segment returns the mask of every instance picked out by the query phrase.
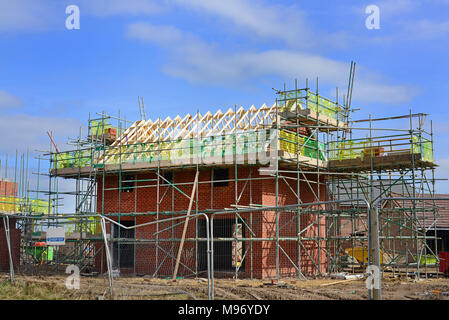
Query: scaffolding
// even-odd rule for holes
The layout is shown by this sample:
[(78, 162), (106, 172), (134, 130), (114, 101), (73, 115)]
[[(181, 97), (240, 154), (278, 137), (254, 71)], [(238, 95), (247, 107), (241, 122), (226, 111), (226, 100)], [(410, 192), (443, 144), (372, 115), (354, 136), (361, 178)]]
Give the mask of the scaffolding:
[[(112, 257), (112, 268), (135, 275), (146, 274), (156, 277), (173, 277), (178, 262), (180, 277), (199, 277), (207, 271), (218, 277), (279, 279), (289, 277), (304, 279), (343, 271), (364, 272), (373, 259), (370, 246), (377, 239), (370, 239), (370, 215), (378, 220), (380, 263), (383, 271), (425, 277), (437, 274), (439, 262), (436, 227), (439, 208), (435, 193), (435, 169), (432, 124), (429, 129), (423, 113), (384, 118), (353, 119), (350, 98), (351, 84), (341, 104), (337, 88), (335, 101), (324, 97), (319, 93), (318, 87), (312, 92), (307, 81), (304, 88), (299, 88), (296, 80), (294, 89), (276, 90), (276, 102), (271, 106), (231, 108), (225, 111), (190, 114), (164, 119), (131, 121), (101, 113), (89, 118), (87, 135), (70, 140), (73, 150), (60, 152), (52, 147), (37, 159), (49, 162), (49, 171), (37, 174), (48, 176), (48, 188), (44, 191), (37, 189), (34, 193), (47, 195), (46, 210), (39, 213), (52, 219), (42, 219), (47, 227), (73, 224), (73, 252), (49, 264), (55, 269), (68, 263), (77, 264), (82, 271), (87, 268), (105, 271), (105, 251), (100, 216), (116, 222), (105, 226)], [(74, 220), (60, 212), (63, 195), (74, 198)], [(208, 236), (209, 227), (211, 232), (212, 266), (208, 267)], [(24, 253), (36, 238), (27, 238), (25, 231), (23, 241)], [(72, 181), (72, 191), (62, 191), (59, 187), (66, 181)], [(24, 231), (33, 220), (24, 214), (22, 218)], [(191, 213), (187, 208), (190, 201), (193, 218), (177, 219)], [(146, 229), (132, 227), (152, 222)], [(376, 216), (372, 210), (376, 205), (379, 209)], [(23, 265), (30, 265), (29, 260), (23, 259)], [(209, 225), (203, 215), (211, 221)]]

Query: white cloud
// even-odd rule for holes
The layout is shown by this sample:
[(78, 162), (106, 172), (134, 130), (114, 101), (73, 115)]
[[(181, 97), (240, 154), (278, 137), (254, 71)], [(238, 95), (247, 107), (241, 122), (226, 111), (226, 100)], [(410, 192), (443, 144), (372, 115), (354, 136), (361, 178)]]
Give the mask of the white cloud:
[(379, 7), (381, 24), (383, 19), (389, 19), (389, 20), (404, 16), (415, 11), (421, 7), (423, 0), (397, 0), (393, 1), (389, 0), (382, 0), (378, 1), (373, 1), (369, 3), (365, 2), (363, 3), (359, 3), (355, 6), (353, 6), (351, 11), (360, 17), (367, 17), (365, 10), (368, 5), (375, 5)]
[(20, 98), (13, 95), (12, 95), (6, 91), (0, 90), (0, 110), (3, 109), (13, 109), (22, 107), (23, 103), (21, 99)]
[[(28, 169), (25, 188), (29, 188), (29, 190), (36, 190), (38, 176), (35, 173), (39, 171), (43, 173), (47, 172), (51, 162), (44, 160), (40, 161), (38, 170), (38, 163), (35, 157), (38, 151), (49, 151), (51, 143), (46, 131), (51, 131), (54, 139), (60, 151), (71, 150), (75, 148), (66, 144), (68, 137), (76, 137), (79, 133), (79, 128), (82, 127), (85, 134), (86, 128), (85, 124), (76, 119), (70, 118), (47, 117), (24, 114), (2, 115), (0, 117), (0, 136), (5, 138), (0, 139), (0, 161), (2, 161), (2, 176), (5, 176), (6, 159), (8, 159), (8, 170), (7, 177), (10, 178), (20, 180), (21, 173), (15, 170), (20, 170), (21, 166), (20, 160), (22, 156), (25, 164)], [(75, 198), (72, 196), (60, 194), (59, 200), (59, 205), (64, 205), (59, 208), (60, 212), (74, 212)], [(73, 180), (58, 179), (58, 185), (57, 189), (61, 192), (68, 191), (75, 191), (75, 186)], [(39, 176), (40, 184), (39, 190), (45, 190), (48, 185), (48, 177), (44, 176)], [(45, 194), (39, 194), (40, 199), (46, 200)], [(30, 196), (35, 198), (35, 194), (31, 191)], [(16, 152), (18, 152), (18, 156), (16, 161)]]
[(382, 83), (382, 81), (378, 82), (371, 81), (367, 80), (363, 80), (359, 81), (357, 79), (354, 83), (354, 88), (353, 101), (360, 101), (369, 103), (374, 102), (380, 103), (399, 104), (409, 102), (414, 96), (418, 94), (419, 89), (404, 85), (390, 85)]
[(210, 13), (226, 20), (231, 21), (233, 25), (240, 27), (240, 31), (249, 32), (261, 37), (273, 39), (280, 39), (291, 45), (298, 46), (300, 43), (303, 47), (313, 40), (309, 28), (305, 22), (306, 17), (305, 13), (296, 6), (285, 6), (269, 4), (260, 1), (248, 0), (173, 0), (177, 4), (203, 12)]
[(128, 25), (126, 29), (126, 34), (128, 37), (137, 39), (145, 42), (149, 42), (164, 46), (176, 46), (176, 44), (180, 44), (184, 46), (188, 43), (195, 43), (198, 47), (202, 42), (192, 34), (182, 31), (173, 26), (168, 26), (164, 25), (160, 26), (156, 26), (146, 22), (137, 22)]
[(268, 75), (280, 75), (286, 77), (295, 77), (297, 76), (313, 78), (318, 74), (323, 81), (335, 80), (345, 73), (348, 69), (345, 64), (318, 56), (310, 55), (284, 50), (270, 50), (258, 52), (245, 52), (230, 54), (221, 54), (213, 50), (203, 51), (192, 49), (188, 50), (192, 53), (199, 53), (195, 55), (184, 56), (182, 61), (179, 61), (170, 67), (166, 67), (165, 70), (173, 75), (182, 77), (194, 82), (223, 83), (237, 82)]
[[(432, 10), (447, 10), (439, 7), (449, 4), (449, 0), (397, 0), (395, 1), (386, 0), (374, 2), (375, 5), (379, 6), (380, 11), (381, 29), (384, 21), (389, 21), (389, 26), (384, 30), (388, 30), (388, 34), (385, 34), (378, 37), (369, 37), (369, 44), (375, 45), (390, 44), (397, 44), (398, 42), (411, 41), (413, 42), (425, 40), (432, 40), (445, 37), (449, 34), (449, 21), (441, 21), (426, 19), (420, 19), (420, 11), (423, 12), (430, 7), (435, 5), (438, 7)], [(364, 6), (358, 6), (353, 8), (357, 15), (363, 16)], [(355, 40), (363, 43), (363, 38), (359, 38)]]
[(40, 32), (48, 29), (56, 23), (59, 16), (61, 21), (61, 25), (63, 25), (65, 20), (65, 11), (61, 10), (58, 16), (56, 8), (61, 4), (48, 3), (48, 1), (38, 0), (0, 0), (0, 32)]
[(167, 7), (163, 1), (149, 0), (86, 0), (70, 1), (66, 0), (62, 1), (34, 0), (0, 0), (0, 32), (40, 32), (60, 28), (64, 28), (67, 15), (65, 10), (67, 5), (74, 4), (80, 7), (81, 19), (83, 15), (106, 16), (125, 14), (136, 15), (145, 15), (163, 12)]
[(418, 8), (421, 4), (420, 1), (414, 0), (397, 0), (393, 1), (389, 0), (384, 0), (376, 3), (379, 7), (381, 16), (390, 17), (400, 15), (411, 12)]
[(45, 117), (23, 114), (16, 114), (14, 115), (0, 115), (0, 136), (5, 138), (0, 140), (0, 153), (6, 153), (10, 154), (14, 153), (16, 149), (20, 151), (24, 151), (30, 148), (30, 151), (41, 150), (49, 150), (50, 146), (50, 140), (46, 132), (51, 130), (60, 150), (64, 150), (67, 137), (72, 136), (77, 136), (82, 123), (78, 120), (70, 118)]
[(415, 41), (420, 40), (428, 40), (445, 37), (449, 34), (449, 20), (447, 21), (421, 20), (406, 23), (402, 23), (404, 30), (404, 38)]
[(125, 0), (127, 1), (119, 0), (82, 0), (80, 3), (80, 10), (87, 10), (88, 13), (98, 16), (104, 16), (125, 14), (136, 15), (144, 15), (158, 13), (165, 10), (163, 3), (163, 1), (145, 0)]
[[(304, 53), (293, 50), (276, 50), (233, 52), (227, 52), (201, 40), (189, 33), (185, 33), (171, 26), (156, 26), (143, 22), (128, 25), (126, 33), (128, 37), (161, 46), (169, 53), (169, 62), (161, 69), (166, 73), (172, 76), (182, 78), (194, 83), (202, 83), (224, 85), (239, 84), (245, 81), (266, 76), (280, 76), (284, 78), (305, 78), (314, 79), (318, 76), (322, 83), (343, 88), (346, 87), (349, 64), (312, 54)], [(375, 102), (398, 103), (409, 101), (414, 91), (409, 87), (384, 84), (383, 78), (363, 68), (357, 74), (357, 87), (354, 86), (354, 99), (363, 102)]]
[(290, 47), (300, 48), (325, 47), (330, 45), (339, 47), (347, 45), (350, 37), (344, 32), (320, 32), (311, 28), (307, 18), (307, 14), (296, 5), (288, 5), (273, 4), (268, 1), (252, 0), (164, 0), (160, 1), (152, 0), (130, 0), (126, 1), (118, 0), (81, 0), (81, 9), (97, 16), (104, 16), (124, 14), (139, 15), (151, 15), (175, 9), (183, 8), (198, 13), (201, 19), (204, 15), (215, 17), (214, 22), (221, 25), (226, 32), (233, 32), (237, 34), (259, 39), (282, 42)]

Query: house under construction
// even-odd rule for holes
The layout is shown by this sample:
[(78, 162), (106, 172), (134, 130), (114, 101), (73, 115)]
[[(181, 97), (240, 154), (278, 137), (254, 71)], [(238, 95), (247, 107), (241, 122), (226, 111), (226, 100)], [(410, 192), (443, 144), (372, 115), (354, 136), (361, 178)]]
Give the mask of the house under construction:
[[(212, 269), (216, 277), (257, 278), (308, 277), (343, 271), (363, 271), (370, 262), (368, 247), (377, 241), (383, 272), (413, 272), (419, 276), (438, 272), (439, 250), (435, 226), (439, 216), (439, 206), (435, 196), (435, 187), (432, 126), (425, 122), (427, 115), (421, 113), (385, 118), (353, 119), (349, 98), (342, 102), (329, 100), (307, 85), (301, 89), (296, 82), (294, 88), (277, 90), (274, 104), (248, 108), (234, 107), (224, 111), (187, 114), (165, 119), (129, 121), (104, 114), (89, 118), (88, 134), (72, 140), (73, 150), (65, 152), (52, 149), (42, 157), (50, 163), (48, 190), (35, 193), (48, 195), (47, 210), (39, 215), (48, 227), (72, 223), (72, 251), (63, 255), (61, 247), (54, 253), (60, 257), (46, 261), (44, 265), (54, 266), (71, 262), (101, 273), (107, 269), (107, 253), (96, 215), (100, 214), (118, 223), (106, 225), (113, 267), (123, 273), (160, 277), (183, 276), (199, 276), (208, 271), (207, 233), (212, 232)], [(58, 202), (64, 194), (75, 199), (75, 211), (70, 216), (58, 213)], [(40, 222), (29, 218), (37, 214), (12, 214), (23, 223), (24, 229), (35, 228)], [(74, 188), (70, 191), (57, 190), (61, 179), (72, 180)], [(374, 225), (380, 231), (377, 239), (368, 237)], [(378, 208), (376, 225), (369, 222), (374, 208)], [(27, 241), (22, 240), (22, 247), (40, 239), (30, 235)], [(196, 217), (177, 220), (172, 218), (190, 214)], [(27, 251), (22, 248), (22, 262), (27, 262)]]

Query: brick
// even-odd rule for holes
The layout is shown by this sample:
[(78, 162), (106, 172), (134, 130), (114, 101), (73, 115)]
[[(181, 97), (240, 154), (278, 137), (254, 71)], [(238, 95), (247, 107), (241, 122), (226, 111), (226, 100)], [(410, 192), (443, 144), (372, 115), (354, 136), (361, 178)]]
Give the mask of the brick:
[[(229, 182), (227, 186), (218, 186), (212, 187), (211, 183), (200, 183), (211, 180), (212, 174), (211, 169), (201, 169), (199, 177), (198, 193), (194, 198), (199, 200), (197, 205), (193, 204), (192, 213), (196, 210), (232, 208), (236, 198), (240, 197), (239, 205), (256, 203), (266, 206), (276, 206), (276, 184), (274, 179), (254, 180), (258, 178), (265, 178), (270, 176), (260, 176), (256, 167), (239, 167), (237, 173), (237, 197), (235, 185), (235, 167), (230, 166), (229, 171)], [(157, 181), (139, 181), (134, 192), (120, 192), (116, 190), (104, 190), (104, 203), (100, 191), (97, 198), (97, 206), (100, 212), (103, 205), (105, 214), (118, 212), (125, 213), (153, 213), (159, 210), (159, 219), (170, 217), (170, 213), (188, 209), (189, 199), (180, 192), (166, 186), (160, 186), (159, 195), (160, 203), (157, 207)], [(241, 273), (241, 277), (250, 277), (252, 264), (252, 275), (257, 278), (269, 278), (275, 276), (276, 262), (275, 242), (271, 241), (253, 241), (252, 246), (252, 263), (248, 255), (245, 259), (245, 270)], [(325, 271), (326, 261), (325, 250), (325, 241), (320, 241), (321, 253), (319, 251), (317, 240), (302, 241), (308, 253), (301, 247), (301, 271), (307, 274), (314, 274)], [(136, 244), (135, 262), (136, 273), (153, 274), (157, 268), (156, 259), (156, 244)], [(276, 211), (264, 211), (252, 213), (254, 237), (276, 237), (275, 228)], [(279, 260), (279, 269), (282, 276), (295, 275), (297, 271), (288, 258), (296, 263), (298, 259), (298, 241), (282, 241), (281, 246), (289, 258), (280, 249)], [(179, 242), (159, 242), (164, 250), (171, 253), (173, 257), (166, 256), (162, 249), (157, 251), (159, 262), (165, 259), (157, 274), (171, 276), (175, 259)], [(278, 198), (278, 206), (298, 203), (296, 196), (290, 189), (296, 190), (296, 180), (287, 180), (279, 179)], [(174, 181), (182, 192), (190, 196), (195, 170), (174, 171)], [(279, 212), (279, 225), (285, 225), (279, 235), (285, 237), (297, 237), (297, 224), (289, 222), (294, 217), (292, 212)], [(183, 252), (182, 262), (194, 271), (196, 262), (196, 242), (186, 241)], [(307, 183), (300, 181), (300, 198), (302, 202), (316, 202), (315, 194), (319, 194), (315, 183), (311, 188)], [(155, 233), (157, 229), (155, 224), (136, 229), (136, 239), (156, 239)], [(325, 218), (313, 225), (302, 235), (306, 237), (316, 237), (325, 233)], [(158, 234), (159, 239), (181, 238), (183, 224)], [(117, 174), (105, 177), (105, 188), (117, 188), (119, 179)], [(154, 172), (140, 172), (134, 176), (138, 180), (155, 180), (157, 176)], [(300, 223), (303, 227), (314, 222), (317, 215), (302, 213)], [(186, 238), (194, 238), (196, 234), (196, 220), (190, 220)], [(156, 220), (156, 215), (136, 216), (137, 225)], [(326, 199), (325, 185), (320, 186), (320, 202)], [(189, 270), (181, 265), (179, 272), (180, 276), (188, 274)], [(160, 224), (159, 230), (170, 227), (171, 222)], [(251, 214), (245, 214), (241, 217), (249, 224)], [(120, 220), (134, 220), (134, 217), (121, 216)], [(98, 181), (98, 190), (102, 190), (102, 177)], [(320, 260), (322, 270), (317, 270), (315, 264)], [(309, 179), (316, 181), (317, 177), (309, 174)], [(245, 240), (244, 247), (249, 248), (251, 244)], [(97, 269), (99, 269), (100, 256), (97, 256)], [(106, 270), (105, 257), (102, 270)], [(253, 181), (243, 181), (251, 176)], [(97, 248), (103, 247), (103, 243), (98, 243)], [(134, 272), (134, 270), (122, 270), (122, 272)], [(214, 219), (223, 219), (222, 215)], [(226, 217), (234, 219), (233, 215)], [(191, 183), (183, 186), (182, 183)]]

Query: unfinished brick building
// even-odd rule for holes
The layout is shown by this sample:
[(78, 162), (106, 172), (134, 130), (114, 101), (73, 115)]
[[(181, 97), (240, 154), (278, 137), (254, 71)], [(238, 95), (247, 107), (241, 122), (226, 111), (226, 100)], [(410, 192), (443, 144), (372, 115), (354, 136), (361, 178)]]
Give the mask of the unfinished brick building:
[[(107, 152), (97, 154), (98, 170), (82, 165), (88, 158), (77, 153), (71, 156), (80, 166), (72, 168), (57, 159), (54, 175), (66, 177), (96, 175), (96, 207), (101, 209), (101, 213), (114, 219), (127, 226), (138, 225), (185, 213), (190, 201), (188, 194), (196, 187), (192, 212), (205, 212), (210, 215), (227, 209), (230, 214), (218, 214), (214, 219), (214, 269), (217, 274), (264, 278), (322, 273), (326, 271), (325, 242), (317, 239), (325, 233), (325, 218), (315, 222), (317, 213), (323, 206), (308, 207), (299, 219), (298, 208), (281, 209), (283, 206), (326, 201), (325, 176), (318, 173), (299, 173), (296, 168), (325, 168), (324, 146), (305, 127), (287, 130), (277, 124), (295, 125), (291, 118), (295, 117), (306, 123), (317, 122), (335, 131), (343, 129), (347, 126), (336, 111), (336, 104), (330, 105), (326, 115), (315, 112), (313, 108), (305, 108), (296, 117), (296, 102), (282, 109), (277, 106), (234, 110), (196, 115), (156, 121), (136, 121), (116, 139), (110, 139)], [(172, 270), (184, 224), (176, 221), (156, 224), (130, 230), (108, 225), (108, 232), (115, 241), (112, 247), (113, 265), (123, 273), (170, 275)], [(178, 275), (198, 274), (206, 270), (205, 221), (201, 217), (189, 222)], [(94, 128), (100, 124), (95, 122), (90, 139), (104, 141), (116, 132), (107, 128), (99, 130), (100, 138)], [(97, 255), (97, 270), (106, 268), (106, 257)], [(254, 208), (254, 212), (236, 214), (233, 210)], [(196, 170), (199, 174), (198, 184), (194, 184)], [(282, 178), (276, 171), (285, 170)], [(268, 210), (263, 207), (280, 207)]]
[[(238, 219), (233, 215), (219, 215), (214, 220), (214, 237), (229, 239), (215, 242), (215, 271), (219, 273), (233, 273), (237, 262), (240, 277), (275, 277), (276, 256), (272, 238), (276, 238), (276, 212), (271, 210), (252, 213), (242, 213)], [(257, 166), (237, 168), (237, 176), (242, 177), (236, 182), (236, 172), (230, 168), (202, 168), (199, 173), (197, 205), (198, 211), (222, 211), (235, 205), (235, 191), (238, 195), (238, 205), (249, 207), (255, 203), (269, 207), (297, 204), (297, 200), (290, 188), (295, 188), (295, 183), (290, 182), (288, 186), (280, 185), (277, 195), (279, 200), (276, 205), (276, 189), (274, 180), (262, 180), (266, 177), (259, 174)], [(131, 178), (136, 180), (128, 192), (119, 191), (119, 178), (116, 174), (105, 178), (105, 189), (115, 189), (104, 192), (104, 201), (105, 215), (121, 212), (120, 223), (127, 225), (137, 225), (156, 220), (158, 211), (160, 219), (170, 212), (182, 212), (189, 206), (189, 199), (180, 192), (170, 192), (171, 185), (160, 181), (159, 192), (168, 194), (157, 205), (157, 173), (145, 172), (136, 174)], [(142, 274), (152, 274), (159, 268), (159, 274), (167, 276), (171, 274), (173, 260), (178, 248), (176, 242), (159, 243), (161, 259), (169, 255), (161, 267), (158, 263), (156, 244), (122, 245), (120, 257), (121, 271)], [(205, 236), (204, 219), (190, 222), (187, 236), (189, 240), (184, 247), (182, 263), (185, 266), (179, 269), (179, 275), (189, 274), (199, 267), (200, 271), (206, 271), (206, 254), (204, 242), (197, 243), (194, 239)], [(154, 233), (167, 227), (167, 231), (159, 233), (159, 239), (181, 239), (183, 226), (172, 227), (172, 222), (140, 228), (130, 232), (122, 229), (121, 237), (133, 239), (152, 239), (157, 242)], [(297, 241), (285, 240), (281, 247), (286, 252), (279, 257), (280, 274), (294, 276), (297, 272), (289, 260), (297, 261)], [(179, 190), (186, 194), (190, 194), (191, 184), (195, 177), (195, 169), (169, 171), (173, 185), (179, 185)], [(312, 274), (317, 272), (309, 256), (318, 260), (318, 249), (316, 241), (304, 242), (307, 252), (303, 250), (301, 257), (301, 268), (303, 273)], [(296, 223), (288, 222), (294, 217), (293, 213), (280, 210), (279, 224), (286, 225), (279, 236), (297, 238)], [(234, 238), (239, 229), (241, 238), (265, 238), (265, 241), (238, 240), (239, 252), (235, 252)], [(316, 237), (319, 227), (324, 235), (324, 222), (308, 229), (304, 236)], [(305, 195), (301, 200), (305, 202), (314, 202), (312, 193), (307, 191), (308, 186), (304, 183), (300, 186)], [(303, 225), (309, 225), (314, 216), (305, 214), (301, 219)], [(243, 254), (247, 249), (252, 259), (243, 259)], [(325, 188), (321, 186), (322, 201), (325, 199)], [(102, 197), (98, 196), (98, 206), (102, 201)], [(325, 255), (321, 253), (321, 259), (324, 263)], [(131, 179), (130, 173), (123, 179)], [(244, 179), (250, 177), (246, 186)], [(218, 171), (220, 175), (220, 180), (216, 178)], [(326, 271), (322, 262), (322, 272)], [(136, 217), (135, 212), (143, 213)], [(120, 210), (118, 205), (120, 192)], [(113, 253), (118, 255), (117, 248)], [(102, 181), (98, 185), (102, 189)]]
[[(400, 184), (406, 192), (413, 183), (415, 190), (433, 194), (424, 172), (434, 170), (432, 140), (422, 128), (422, 114), (383, 119), (350, 121), (350, 107), (324, 98), (307, 88), (288, 91), (279, 91), (277, 101), (271, 106), (243, 108), (181, 116), (152, 121), (144, 119), (132, 123), (102, 114), (98, 119), (89, 119), (89, 135), (76, 151), (51, 154), (51, 177), (77, 180), (77, 199), (76, 214), (97, 212), (120, 224), (107, 223), (107, 238), (111, 241), (112, 265), (122, 273), (171, 277), (179, 261), (178, 276), (199, 276), (207, 270), (206, 215), (213, 223), (213, 274), (220, 276), (252, 278), (307, 277), (341, 270), (346, 267), (355, 268), (345, 260), (348, 248), (367, 248), (367, 208), (361, 198), (373, 203), (380, 197), (387, 197), (392, 186)], [(384, 134), (367, 138), (365, 128), (361, 128), (362, 138), (357, 137), (354, 123), (400, 119), (409, 121), (411, 127), (418, 119), (418, 127), (401, 131), (395, 128), (389, 136)], [(95, 268), (100, 272), (106, 270), (106, 258), (101, 233), (85, 237), (84, 241), (94, 241), (96, 249)], [(410, 241), (423, 241), (416, 221), (409, 219)], [(372, 191), (373, 179), (381, 181), (381, 191), (375, 195)], [(394, 234), (382, 234), (383, 239), (396, 239)], [(189, 219), (184, 218), (187, 213), (195, 216)], [(383, 221), (381, 232), (389, 222)], [(364, 266), (367, 262), (361, 261), (357, 266)], [(339, 201), (350, 202), (344, 207)]]

